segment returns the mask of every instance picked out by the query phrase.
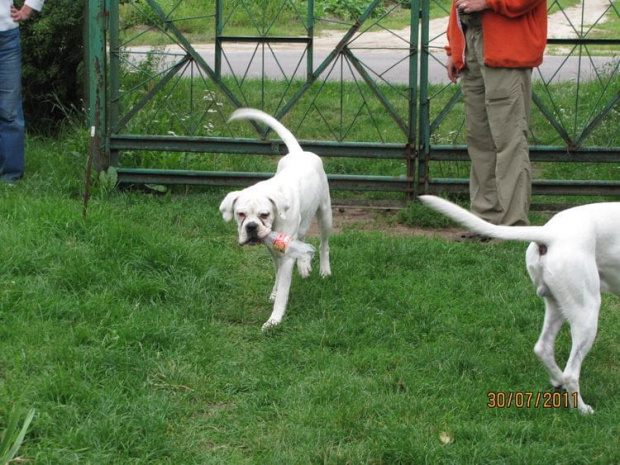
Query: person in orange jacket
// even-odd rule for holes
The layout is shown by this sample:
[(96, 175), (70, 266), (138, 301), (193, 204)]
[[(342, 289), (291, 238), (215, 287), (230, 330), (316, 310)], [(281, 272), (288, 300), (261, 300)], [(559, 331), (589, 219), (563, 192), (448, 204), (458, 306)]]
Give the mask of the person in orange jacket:
[(527, 225), (531, 193), (531, 183), (528, 136), (531, 101), (531, 69), (541, 64), (547, 38), (547, 11), (546, 0), (453, 0), (447, 32), (448, 42), (446, 49), (448, 57), (446, 65), (449, 79), (455, 84), (460, 77), (464, 98), (468, 153), (471, 159), (470, 188), (471, 210), (478, 216), (494, 224), (511, 225)]

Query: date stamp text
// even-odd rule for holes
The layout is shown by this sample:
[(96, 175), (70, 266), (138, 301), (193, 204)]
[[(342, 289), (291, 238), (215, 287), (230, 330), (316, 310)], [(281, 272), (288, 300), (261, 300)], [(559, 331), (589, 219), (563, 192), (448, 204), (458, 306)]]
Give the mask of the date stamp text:
[(513, 391), (508, 392), (498, 391), (491, 391), (486, 393), (488, 401), (486, 405), (489, 408), (545, 408), (549, 409), (554, 408), (578, 408), (578, 394), (558, 391), (553, 392)]

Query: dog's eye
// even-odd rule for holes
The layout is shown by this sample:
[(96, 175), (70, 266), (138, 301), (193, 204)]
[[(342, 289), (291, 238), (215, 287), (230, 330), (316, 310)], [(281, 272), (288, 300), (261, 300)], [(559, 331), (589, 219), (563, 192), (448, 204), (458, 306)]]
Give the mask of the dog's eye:
[(260, 219), (265, 220), (268, 218), (269, 218), (270, 214), (268, 213), (264, 213), (260, 214)]
[(238, 218), (243, 219), (247, 218), (246, 217), (246, 214), (241, 212), (238, 212), (237, 214)]

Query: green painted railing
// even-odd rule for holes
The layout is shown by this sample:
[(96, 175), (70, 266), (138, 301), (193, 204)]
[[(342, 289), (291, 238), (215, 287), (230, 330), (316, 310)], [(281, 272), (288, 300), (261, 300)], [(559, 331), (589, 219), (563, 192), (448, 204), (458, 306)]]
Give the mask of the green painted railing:
[[(242, 186), (267, 176), (271, 162), (249, 164), (243, 169), (237, 169), (240, 154), (254, 155), (260, 159), (285, 153), (285, 148), (257, 123), (249, 133), (250, 124), (229, 126), (226, 119), (237, 106), (259, 107), (281, 119), (302, 141), (302, 146), (324, 157), (332, 189), (402, 192), (407, 200), (422, 192), (467, 192), (468, 161), (464, 144), (462, 105), (459, 87), (447, 83), (443, 69), (445, 33), (440, 19), (431, 19), (429, 11), (446, 8), (445, 3), (431, 4), (430, 0), (411, 1), (407, 30), (395, 30), (393, 16), (406, 14), (401, 6), (373, 0), (361, 11), (351, 11), (351, 19), (334, 25), (336, 38), (328, 42), (317, 30), (334, 20), (317, 14), (312, 0), (305, 3), (283, 0), (274, 11), (263, 11), (264, 2), (214, 0), (199, 11), (190, 11), (182, 0), (129, 0), (121, 4), (116, 0), (92, 0), (87, 5), (87, 62), (89, 82), (89, 113), (95, 136), (97, 169), (116, 166), (121, 183), (146, 183)], [(549, 38), (550, 62), (557, 62), (557, 69), (536, 69), (533, 120), (546, 129), (543, 134), (532, 133), (531, 159), (542, 167), (547, 163), (575, 163), (610, 167), (610, 172), (588, 169), (580, 179), (535, 179), (533, 193), (547, 194), (620, 195), (620, 180), (614, 177), (620, 157), (620, 107), (619, 38), (601, 37), (599, 22), (620, 20), (612, 2), (594, 24), (573, 23), (571, 37)], [(140, 46), (147, 34), (149, 44), (159, 40), (164, 46)], [(190, 39), (194, 30), (203, 31), (198, 41)], [(565, 13), (556, 1), (548, 5)], [(571, 66), (571, 76), (562, 75)]]

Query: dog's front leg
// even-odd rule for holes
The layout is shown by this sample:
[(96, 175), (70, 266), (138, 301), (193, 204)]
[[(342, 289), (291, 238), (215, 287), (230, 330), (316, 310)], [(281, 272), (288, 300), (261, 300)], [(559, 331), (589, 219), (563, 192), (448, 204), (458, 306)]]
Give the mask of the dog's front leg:
[[(303, 278), (307, 278), (310, 276), (312, 268), (311, 260), (306, 258), (298, 258), (296, 259), (298, 274)], [(296, 240), (300, 242), (305, 242), (305, 234), (299, 234)]]
[(276, 298), (278, 286), (279, 275), (279, 271), (282, 258), (276, 251), (270, 250), (273, 259), (275, 270), (275, 280), (273, 288), (268, 301), (274, 302)]
[(264, 330), (277, 325), (281, 322), (286, 310), (292, 278), (292, 273), (295, 261), (293, 258), (288, 257), (284, 257), (276, 262), (277, 271), (276, 278), (275, 300), (273, 310), (271, 315), (267, 322), (263, 325), (262, 329)]

